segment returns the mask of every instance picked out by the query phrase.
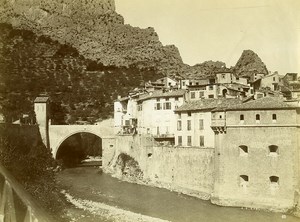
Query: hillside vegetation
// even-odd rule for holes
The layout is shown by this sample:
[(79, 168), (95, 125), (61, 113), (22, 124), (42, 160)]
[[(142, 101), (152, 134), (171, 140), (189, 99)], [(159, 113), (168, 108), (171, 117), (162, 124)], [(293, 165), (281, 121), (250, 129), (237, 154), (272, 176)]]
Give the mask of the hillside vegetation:
[(35, 97), (42, 93), (48, 94), (52, 100), (52, 115), (55, 123), (63, 123), (65, 118), (61, 116), (66, 114), (66, 122), (73, 123), (79, 119), (85, 120), (87, 118), (93, 121), (99, 118), (106, 118), (112, 114), (113, 106), (113, 100), (117, 98), (117, 95), (126, 95), (129, 90), (138, 87), (146, 81), (155, 80), (163, 76), (156, 72), (155, 68), (145, 68), (106, 66), (100, 63), (83, 58), (76, 49), (68, 45), (63, 45), (44, 36), (37, 36), (32, 31), (14, 29), (9, 25), (0, 23), (0, 113), (3, 113), (8, 121), (16, 120), (22, 113), (30, 113), (33, 109), (33, 101)]

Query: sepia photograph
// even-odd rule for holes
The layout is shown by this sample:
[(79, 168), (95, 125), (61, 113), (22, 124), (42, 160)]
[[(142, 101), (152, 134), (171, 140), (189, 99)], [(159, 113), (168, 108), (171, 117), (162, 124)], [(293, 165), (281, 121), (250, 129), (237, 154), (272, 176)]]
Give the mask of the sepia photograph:
[(300, 0), (0, 0), (0, 222), (300, 222)]

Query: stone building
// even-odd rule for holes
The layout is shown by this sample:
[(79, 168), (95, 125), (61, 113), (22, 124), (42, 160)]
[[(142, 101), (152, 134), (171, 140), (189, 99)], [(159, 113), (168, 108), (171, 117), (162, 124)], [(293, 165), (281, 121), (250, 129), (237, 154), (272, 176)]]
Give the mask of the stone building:
[[(241, 100), (237, 99), (203, 99), (201, 100), (188, 102), (183, 105), (175, 110), (177, 122), (177, 129), (175, 133), (175, 146), (184, 147), (207, 147), (214, 148), (215, 146), (214, 133), (210, 126), (211, 126), (211, 119), (212, 121), (211, 111), (217, 107), (226, 107), (235, 104), (241, 103)], [(221, 118), (225, 118), (223, 115)]]
[[(270, 97), (251, 101), (246, 103), (229, 107), (225, 109), (216, 109), (212, 111), (212, 128), (215, 133), (215, 174), (214, 191), (212, 197), (212, 202), (221, 205), (251, 207), (274, 209), (291, 209), (296, 203), (299, 192), (299, 188), (300, 168), (299, 163), (300, 159), (299, 148), (299, 125), (300, 121), (299, 114), (299, 108), (291, 105), (279, 98), (275, 98)], [(227, 116), (223, 119), (218, 121), (218, 116)]]
[(137, 129), (139, 134), (149, 134), (155, 136), (153, 137), (159, 141), (162, 140), (168, 140), (172, 143), (174, 143), (174, 135), (176, 128), (176, 118), (174, 112), (175, 109), (183, 104), (184, 100), (185, 90), (174, 90), (172, 91), (156, 91), (141, 95), (137, 100)]
[(268, 88), (273, 91), (275, 91), (279, 89), (280, 77), (278, 73), (279, 72), (275, 72), (273, 73), (265, 76), (261, 79), (261, 83), (260, 87), (264, 88)]

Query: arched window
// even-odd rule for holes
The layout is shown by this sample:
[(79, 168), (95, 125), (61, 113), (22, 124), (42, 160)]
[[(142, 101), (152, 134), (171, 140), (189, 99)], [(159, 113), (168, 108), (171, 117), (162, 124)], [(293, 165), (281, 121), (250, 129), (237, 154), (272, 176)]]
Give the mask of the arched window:
[(260, 120), (260, 115), (258, 114), (256, 114), (256, 120)]
[(240, 121), (244, 121), (244, 115), (242, 113), (240, 116)]
[(256, 114), (256, 123), (259, 123), (260, 121), (260, 115), (258, 114)]

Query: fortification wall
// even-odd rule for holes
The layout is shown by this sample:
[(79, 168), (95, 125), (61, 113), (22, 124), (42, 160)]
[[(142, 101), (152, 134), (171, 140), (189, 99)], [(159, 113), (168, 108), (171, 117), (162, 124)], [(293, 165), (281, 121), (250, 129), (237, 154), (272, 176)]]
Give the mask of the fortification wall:
[[(115, 144), (116, 149), (114, 154), (110, 153), (111, 161), (106, 161), (106, 163), (111, 163), (103, 166), (107, 169), (114, 170), (119, 154), (124, 153), (130, 156), (138, 162), (139, 166), (143, 173), (143, 182), (156, 186), (166, 188), (202, 198), (203, 199), (209, 199), (213, 189), (213, 179), (214, 165), (213, 163), (214, 149), (186, 148), (165, 147), (156, 145), (152, 138), (140, 136), (118, 136), (115, 140)], [(109, 150), (109, 146), (108, 148), (104, 148), (104, 150)]]

